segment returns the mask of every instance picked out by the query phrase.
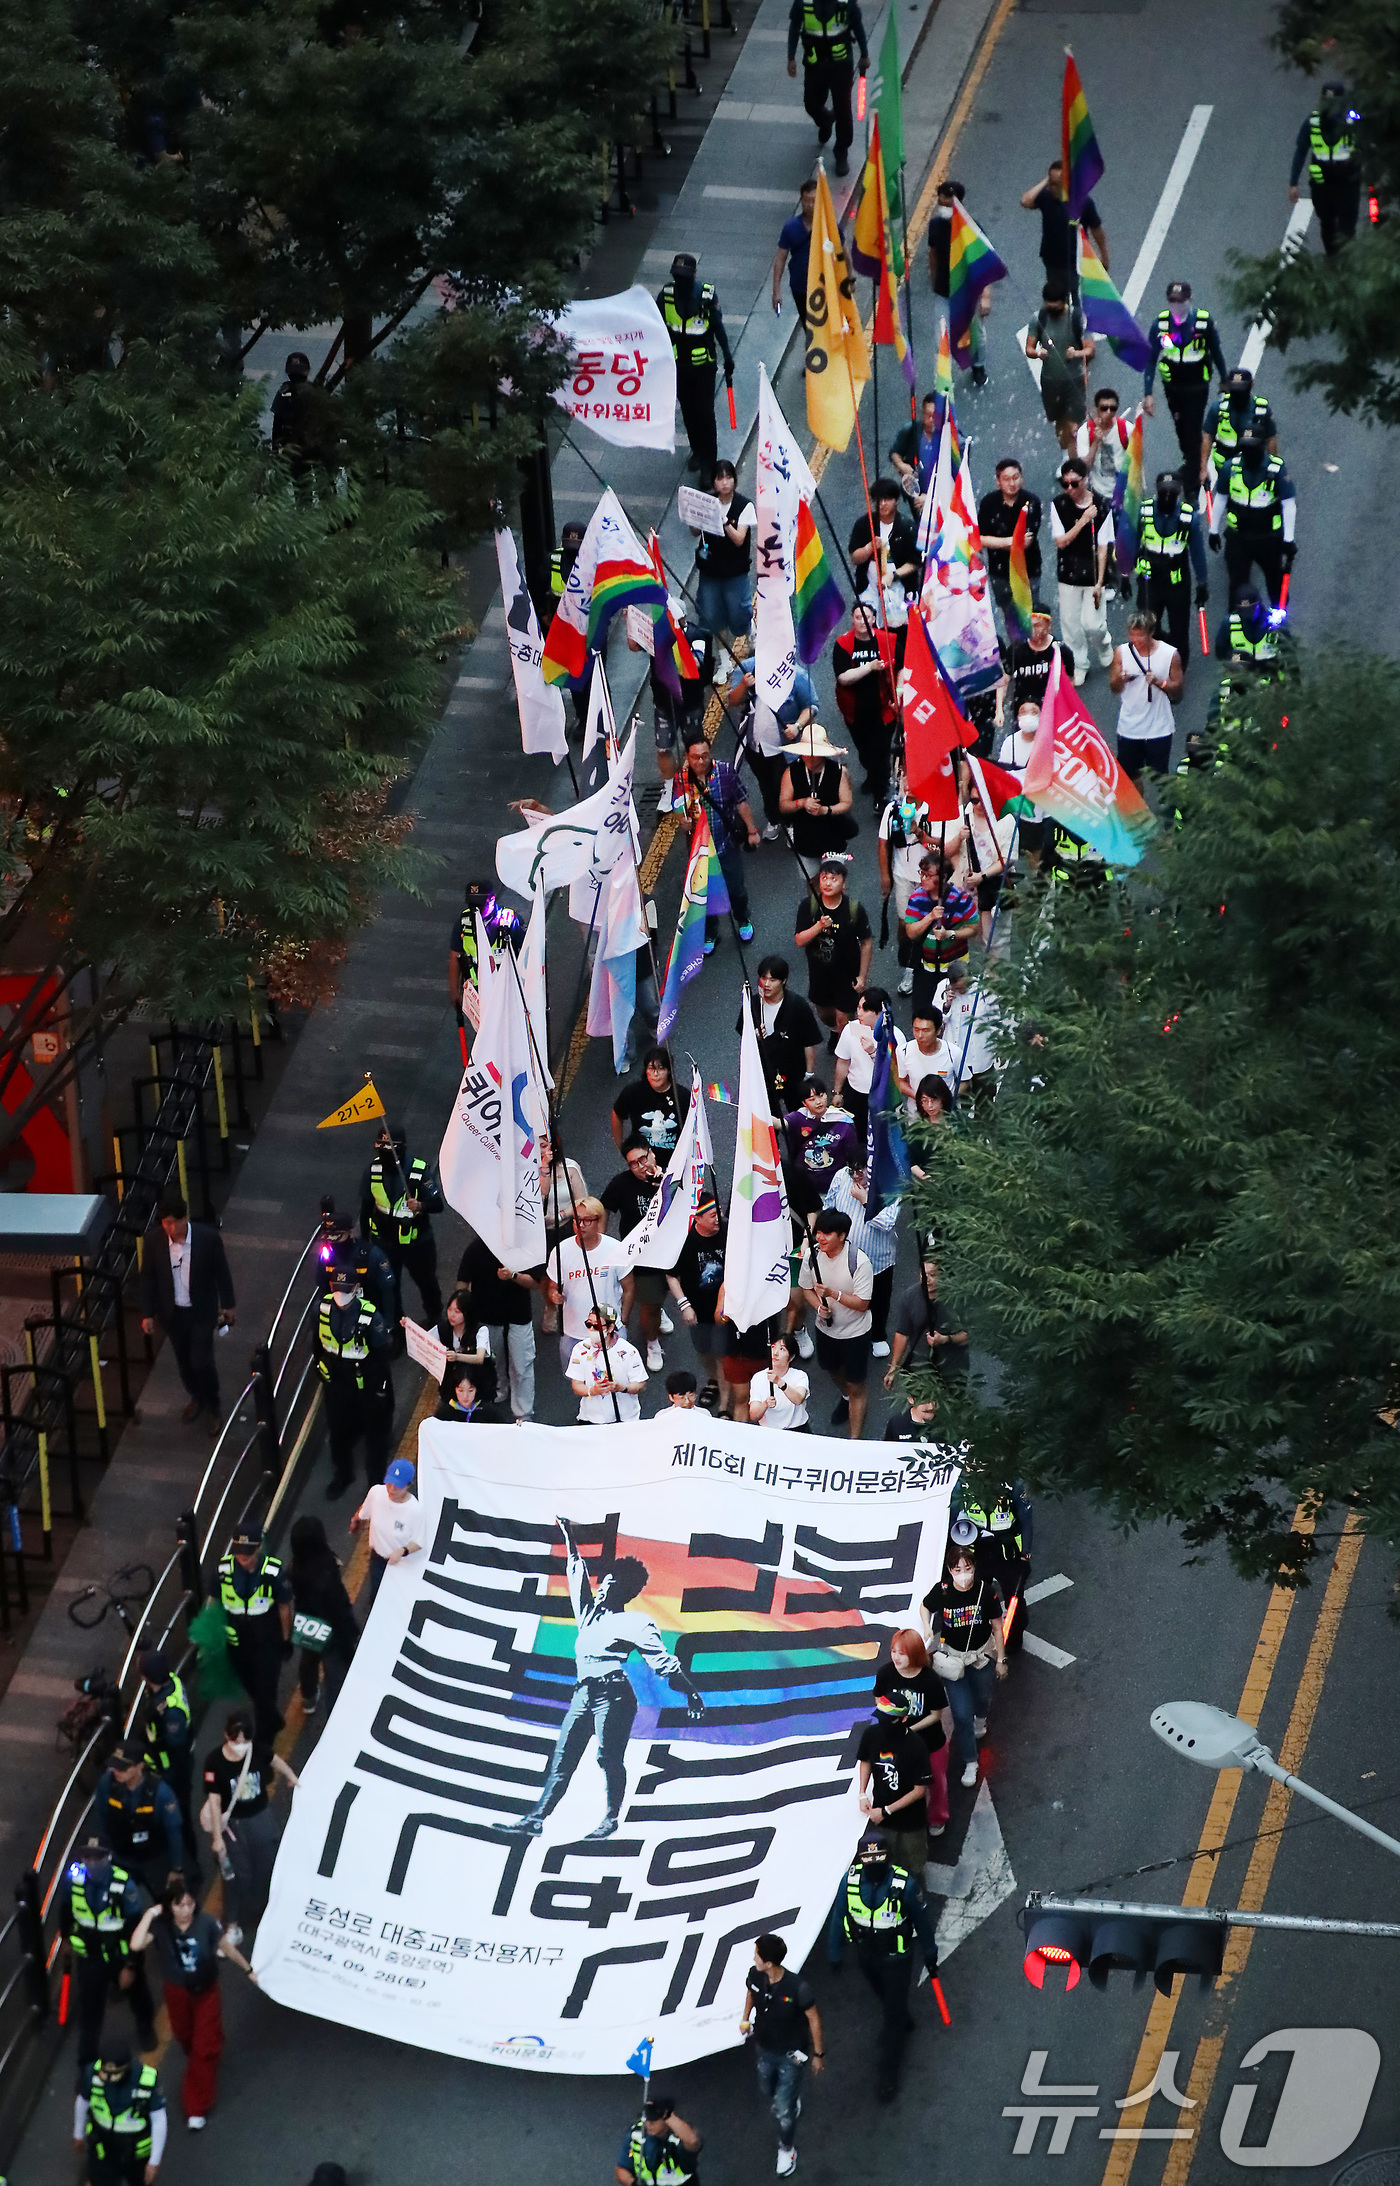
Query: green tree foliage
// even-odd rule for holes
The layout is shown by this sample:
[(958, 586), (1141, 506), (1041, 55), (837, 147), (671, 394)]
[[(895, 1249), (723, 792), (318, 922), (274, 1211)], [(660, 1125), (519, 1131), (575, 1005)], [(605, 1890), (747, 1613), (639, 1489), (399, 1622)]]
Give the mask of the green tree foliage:
[(1245, 1575), (1305, 1572), (1310, 1544), (1291, 1530), (1296, 1507), (1351, 1506), (1370, 1530), (1400, 1544), (1400, 1451), (1392, 1424), (1400, 1386), (1400, 756), (1391, 728), (1393, 674), (1387, 662), (1333, 656), (1309, 662), (1282, 698), (1260, 694), (1217, 771), (1172, 786), (1183, 816), (1167, 819), (1142, 867), (1094, 895), (1058, 883), (1017, 910), (1013, 950), (997, 981), (1013, 1061), (988, 1123), (929, 1132), (913, 1212), (938, 1234), (942, 1287), (1001, 1370), (994, 1386), (940, 1398), (939, 1433), (968, 1436), (986, 1476), (1022, 1472), (1045, 1493), (1089, 1493), (1121, 1523), (1176, 1520), (1196, 1545), (1220, 1538)]
[[(1287, 260), (1279, 251), (1260, 259), (1241, 259), (1233, 293), (1239, 308), (1271, 320), (1271, 344), (1284, 351), (1298, 341), (1325, 342), (1329, 352), (1290, 368), (1289, 378), (1298, 388), (1319, 390), (1332, 410), (1390, 425), (1400, 422), (1400, 0), (1285, 0), (1274, 43), (1294, 66), (1327, 80), (1346, 80), (1361, 117), (1355, 132), (1363, 183), (1377, 190), (1382, 216), (1378, 226), (1368, 224), (1364, 198), (1356, 237), (1332, 258), (1307, 249)], [(1316, 86), (1303, 96), (1315, 104)], [(1299, 121), (1307, 110), (1300, 98)]]
[[(67, 985), (83, 967), (72, 1030), (75, 1055), (141, 999), (188, 1024), (246, 1009), (248, 978), (266, 974), (294, 993), (325, 978), (379, 886), (412, 877), (395, 825), (382, 820), (387, 789), (431, 697), (436, 606), (415, 545), (426, 512), (412, 494), (300, 490), (265, 447), (253, 398), (213, 400), (172, 380), (164, 360), (137, 345), (120, 373), (84, 373), (50, 393), (11, 352), (0, 380), (0, 822), (4, 864), (0, 948), (24, 930), (27, 958)], [(0, 1041), (0, 1091), (8, 1081), (30, 1029), (17, 1018)], [(28, 1101), (0, 1124), (7, 1139), (27, 1120)]]

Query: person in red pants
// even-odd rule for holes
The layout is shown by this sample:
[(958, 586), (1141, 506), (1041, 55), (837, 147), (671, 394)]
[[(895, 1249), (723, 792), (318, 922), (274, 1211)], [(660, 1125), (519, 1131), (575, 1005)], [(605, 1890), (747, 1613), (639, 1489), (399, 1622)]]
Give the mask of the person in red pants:
[(875, 1683), (876, 1702), (897, 1692), (908, 1696), (907, 1726), (918, 1734), (929, 1753), (931, 1777), (927, 1798), (928, 1833), (932, 1837), (942, 1836), (949, 1817), (947, 1781), (949, 1750), (941, 1715), (947, 1704), (943, 1684), (931, 1667), (925, 1642), (917, 1628), (902, 1628), (891, 1635), (890, 1660), (878, 1668)]
[(161, 1903), (144, 1912), (131, 1940), (134, 1952), (153, 1947), (164, 1987), (164, 2000), (173, 2035), (188, 2059), (181, 2090), (181, 2103), (190, 2131), (202, 2131), (217, 2099), (219, 2061), (224, 2045), (219, 1979), (219, 1959), (228, 1958), (252, 1981), (257, 1981), (250, 1964), (226, 1937), (221, 1923), (214, 1916), (200, 1911), (186, 1878), (172, 1874)]

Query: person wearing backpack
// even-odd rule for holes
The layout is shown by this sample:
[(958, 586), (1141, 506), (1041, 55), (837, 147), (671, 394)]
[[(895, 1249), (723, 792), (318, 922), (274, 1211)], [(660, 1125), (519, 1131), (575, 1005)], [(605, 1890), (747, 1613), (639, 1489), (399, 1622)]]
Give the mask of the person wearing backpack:
[(848, 1421), (850, 1439), (860, 1439), (866, 1412), (871, 1339), (874, 1275), (870, 1258), (850, 1245), (850, 1216), (843, 1211), (825, 1208), (814, 1218), (813, 1241), (803, 1251), (798, 1279), (803, 1297), (816, 1314), (817, 1360), (835, 1381), (841, 1396), (831, 1418), (833, 1426)]

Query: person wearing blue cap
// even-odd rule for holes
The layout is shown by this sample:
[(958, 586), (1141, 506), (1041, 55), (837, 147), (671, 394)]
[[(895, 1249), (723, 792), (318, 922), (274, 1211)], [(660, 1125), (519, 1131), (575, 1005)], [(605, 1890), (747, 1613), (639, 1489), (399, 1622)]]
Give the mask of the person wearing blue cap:
[(369, 1531), (370, 1559), (367, 1607), (373, 1607), (386, 1567), (423, 1550), (424, 1524), (421, 1506), (414, 1493), (415, 1471), (412, 1460), (394, 1458), (386, 1469), (383, 1485), (372, 1486), (349, 1524), (352, 1534), (364, 1525)]

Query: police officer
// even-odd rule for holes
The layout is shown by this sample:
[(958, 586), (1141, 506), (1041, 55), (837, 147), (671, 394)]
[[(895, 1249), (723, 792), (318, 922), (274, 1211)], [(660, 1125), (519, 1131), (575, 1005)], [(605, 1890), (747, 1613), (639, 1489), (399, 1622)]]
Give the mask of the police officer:
[(1155, 414), (1154, 380), (1159, 369), (1167, 404), (1174, 424), (1183, 459), (1182, 475), (1190, 498), (1194, 500), (1198, 485), (1203, 422), (1213, 368), (1223, 380), (1228, 368), (1217, 328), (1208, 310), (1193, 305), (1190, 283), (1176, 279), (1167, 285), (1168, 306), (1158, 313), (1150, 334), (1150, 358), (1144, 370), (1144, 411), (1149, 417)]
[(405, 1135), (384, 1122), (377, 1135), (373, 1155), (361, 1181), (361, 1233), (381, 1245), (393, 1269), (402, 1312), (402, 1275), (405, 1270), (413, 1277), (421, 1299), (423, 1324), (433, 1328), (442, 1314), (442, 1296), (437, 1274), (437, 1248), (429, 1216), (443, 1205), (426, 1157), (408, 1158)]
[(864, 1831), (845, 1882), (844, 1935), (854, 1941), (862, 1974), (880, 2000), (883, 2014), (879, 2040), (877, 2094), (881, 2101), (891, 2101), (897, 2092), (900, 2061), (911, 2025), (909, 1998), (912, 1970), (911, 1938), (917, 1935), (931, 1979), (938, 1971), (936, 1926), (917, 1879), (892, 1863), (886, 1837), (878, 1828)]
[(115, 1747), (94, 1791), (94, 1824), (103, 1842), (128, 1870), (135, 1873), (153, 1897), (160, 1897), (171, 1873), (184, 1870), (185, 1845), (178, 1801), (171, 1787), (148, 1772), (143, 1743), (133, 1740)]
[(291, 1656), (292, 1589), (280, 1559), (267, 1553), (262, 1532), (248, 1525), (235, 1532), (229, 1552), (220, 1561), (217, 1572), (224, 1626), (233, 1667), (253, 1703), (257, 1740), (270, 1744), (284, 1724), (276, 1696), (282, 1662)]
[(351, 1484), (356, 1444), (364, 1438), (367, 1475), (372, 1486), (381, 1482), (388, 1459), (393, 1415), (393, 1391), (389, 1363), (393, 1343), (390, 1325), (360, 1291), (349, 1256), (338, 1255), (330, 1270), (330, 1289), (319, 1303), (316, 1332), (316, 1366), (325, 1388), (333, 1475), (326, 1492), (332, 1500)]
[(549, 618), (551, 622), (567, 586), (569, 576), (576, 561), (584, 536), (584, 527), (572, 520), (563, 525), (560, 544), (550, 555), (550, 593), (552, 603)]
[[(474, 1001), (467, 1001), (468, 989), (474, 998), (479, 992), (477, 919), (479, 915), (490, 946), (493, 965), (499, 967), (508, 948), (518, 948), (521, 926), (517, 913), (499, 904), (491, 880), (473, 879), (465, 885), (463, 907), (454, 933), (449, 964), (449, 983), (460, 1029), (469, 1019), (474, 1026), (478, 1012)], [(462, 1029), (462, 1053), (465, 1067), (467, 1047)]]
[(678, 397), (691, 450), (687, 468), (710, 478), (717, 459), (717, 436), (714, 404), (718, 349), (724, 356), (726, 385), (732, 385), (734, 364), (716, 292), (711, 284), (698, 282), (695, 256), (680, 252), (672, 260), (671, 278), (658, 293), (657, 301), (669, 333), (676, 363)]
[[(352, 1218), (338, 1214), (333, 1205), (323, 1202), (323, 1239), (318, 1249), (326, 1287), (330, 1287), (332, 1266), (338, 1261), (350, 1261), (362, 1294), (369, 1299), (394, 1330), (398, 1327), (399, 1297), (393, 1266), (383, 1248), (371, 1237), (361, 1237)], [(401, 1336), (394, 1347), (401, 1348)]]
[(1236, 594), (1233, 606), (1221, 622), (1214, 641), (1215, 658), (1255, 672), (1257, 681), (1270, 681), (1281, 672), (1279, 630), (1255, 587), (1245, 584)]
[(74, 2141), (84, 2156), (84, 2177), (89, 2186), (153, 2186), (165, 2152), (168, 2118), (155, 2067), (134, 2062), (129, 2045), (121, 2041), (104, 2044), (101, 2057), (80, 2079), (74, 2114)]
[(958, 1544), (960, 1526), (972, 1528), (971, 1541), (979, 1568), (997, 1581), (1003, 1600), (1012, 1606), (1011, 1625), (1003, 1630), (1003, 1644), (1009, 1650), (1020, 1650), (1027, 1620), (1024, 1594), (1030, 1573), (1033, 1532), (1033, 1510), (1024, 1482), (1003, 1483), (990, 1498), (968, 1493), (950, 1529), (950, 1537)]
[(77, 2032), (79, 2081), (98, 2055), (106, 2004), (113, 1984), (131, 2004), (141, 2049), (155, 2049), (154, 2009), (141, 1954), (131, 1952), (131, 1937), (149, 1900), (130, 1870), (94, 1834), (64, 1869), (56, 1897), (56, 1917), (77, 1990)]
[(1195, 607), (1203, 607), (1208, 601), (1208, 563), (1196, 509), (1183, 501), (1181, 474), (1165, 470), (1157, 475), (1153, 500), (1144, 502), (1139, 521), (1139, 550), (1136, 568), (1138, 606), (1154, 612), (1159, 632), (1165, 626), (1168, 640), (1176, 649), (1185, 671), (1190, 659), (1189, 629), (1190, 581), (1193, 566), (1197, 582)]
[(1289, 200), (1296, 205), (1299, 197), (1298, 181), (1306, 159), (1312, 199), (1318, 217), (1324, 251), (1330, 255), (1355, 234), (1360, 206), (1360, 177), (1353, 134), (1360, 115), (1348, 102), (1344, 84), (1334, 80), (1322, 84), (1319, 105), (1306, 119), (1299, 130), (1290, 172)]
[(1256, 565), (1264, 576), (1271, 604), (1278, 606), (1283, 575), (1292, 568), (1295, 555), (1296, 496), (1294, 486), (1279, 457), (1268, 452), (1266, 436), (1257, 424), (1251, 422), (1241, 432), (1237, 451), (1219, 473), (1213, 505), (1210, 545), (1219, 552), (1222, 532), (1231, 594), (1246, 583)]
[(700, 2134), (677, 2114), (669, 2094), (646, 2100), (641, 2116), (619, 2149), (615, 2173), (618, 2186), (683, 2186), (698, 2179), (697, 2158), (703, 2143)]
[(193, 1860), (195, 1842), (189, 1803), (192, 1783), (192, 1709), (182, 1679), (169, 1670), (160, 1649), (145, 1649), (137, 1659), (143, 1682), (142, 1700), (145, 1713), (145, 1760), (147, 1768), (169, 1785), (179, 1808), (186, 1853)]
[(801, 37), (804, 78), (804, 107), (818, 129), (819, 143), (825, 145), (835, 130), (834, 172), (842, 178), (849, 172), (848, 156), (855, 132), (852, 111), (852, 43), (858, 48), (861, 74), (868, 72), (869, 61), (866, 34), (857, 0), (792, 0), (787, 38), (787, 72), (795, 77), (797, 45)]
[(1201, 474), (1209, 479), (1216, 476), (1224, 463), (1236, 450), (1240, 433), (1247, 423), (1255, 423), (1265, 432), (1270, 453), (1278, 453), (1277, 427), (1267, 398), (1253, 393), (1253, 374), (1242, 366), (1227, 373), (1222, 381), (1219, 398), (1208, 409), (1204, 417), (1201, 456)]

